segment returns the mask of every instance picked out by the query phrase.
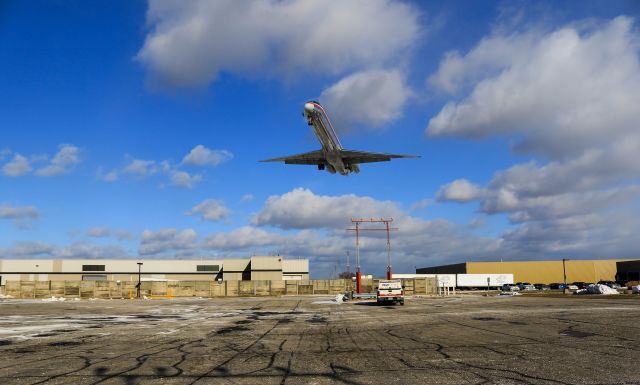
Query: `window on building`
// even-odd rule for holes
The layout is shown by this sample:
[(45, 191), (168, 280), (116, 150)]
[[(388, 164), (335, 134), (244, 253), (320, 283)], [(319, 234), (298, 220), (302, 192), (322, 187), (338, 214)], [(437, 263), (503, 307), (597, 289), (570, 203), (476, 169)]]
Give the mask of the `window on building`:
[(105, 271), (105, 265), (83, 265), (82, 267), (82, 271)]
[(219, 271), (219, 265), (197, 265), (197, 271), (210, 271), (215, 272)]

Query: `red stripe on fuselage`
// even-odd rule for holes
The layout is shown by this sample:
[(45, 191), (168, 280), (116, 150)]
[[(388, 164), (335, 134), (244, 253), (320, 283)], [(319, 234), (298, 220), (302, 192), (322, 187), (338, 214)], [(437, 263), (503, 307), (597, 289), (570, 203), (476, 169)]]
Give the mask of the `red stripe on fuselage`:
[(314, 102), (309, 102), (311, 103), (317, 108), (319, 109), (324, 118), (327, 122), (331, 130), (329, 133), (331, 137), (335, 142), (338, 146), (338, 149), (342, 149), (342, 146), (339, 140), (335, 130), (328, 116), (323, 107), (319, 104)]

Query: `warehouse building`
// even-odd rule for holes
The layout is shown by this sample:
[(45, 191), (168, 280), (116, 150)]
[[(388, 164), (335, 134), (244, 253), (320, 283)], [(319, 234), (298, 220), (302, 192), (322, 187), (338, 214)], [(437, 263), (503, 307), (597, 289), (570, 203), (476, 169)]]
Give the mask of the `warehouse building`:
[(309, 259), (285, 259), (280, 256), (255, 256), (247, 259), (195, 260), (182, 260), (88, 259), (0, 259), (0, 285), (12, 280), (47, 281), (68, 281), (87, 280), (110, 281), (137, 281), (139, 269), (143, 280), (302, 280), (309, 279)]
[(640, 260), (632, 260), (630, 261), (621, 261), (617, 262), (617, 272), (616, 276), (617, 280), (626, 281), (640, 281)]
[[(423, 274), (513, 274), (515, 282), (543, 283), (544, 284), (564, 282), (563, 265), (563, 260), (551, 260), (549, 261), (503, 261), (497, 262), (468, 262), (415, 269), (416, 273)], [(565, 260), (565, 266), (567, 277), (567, 282), (597, 282), (601, 280), (616, 280), (619, 265), (629, 262), (624, 260)], [(638, 272), (638, 261), (634, 261), (636, 270)]]

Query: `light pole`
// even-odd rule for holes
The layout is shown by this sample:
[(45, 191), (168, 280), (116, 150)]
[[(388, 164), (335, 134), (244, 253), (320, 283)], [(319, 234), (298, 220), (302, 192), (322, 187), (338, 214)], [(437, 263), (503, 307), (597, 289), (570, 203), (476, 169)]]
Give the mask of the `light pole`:
[(141, 262), (137, 262), (137, 264), (139, 268), (138, 280), (137, 289), (137, 298), (140, 299), (141, 297), (141, 266), (144, 264)]
[(567, 281), (566, 268), (565, 264), (567, 260), (567, 259), (564, 258), (562, 259), (563, 267), (564, 285), (563, 288), (563, 294), (566, 294), (567, 286)]

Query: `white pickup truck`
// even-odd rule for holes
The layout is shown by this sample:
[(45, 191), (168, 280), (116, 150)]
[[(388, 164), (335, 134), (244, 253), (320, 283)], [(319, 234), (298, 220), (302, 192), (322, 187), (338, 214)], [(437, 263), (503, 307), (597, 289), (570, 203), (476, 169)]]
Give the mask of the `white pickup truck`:
[(388, 302), (399, 303), (404, 306), (404, 289), (401, 280), (380, 280), (377, 289), (377, 302), (379, 303)]

